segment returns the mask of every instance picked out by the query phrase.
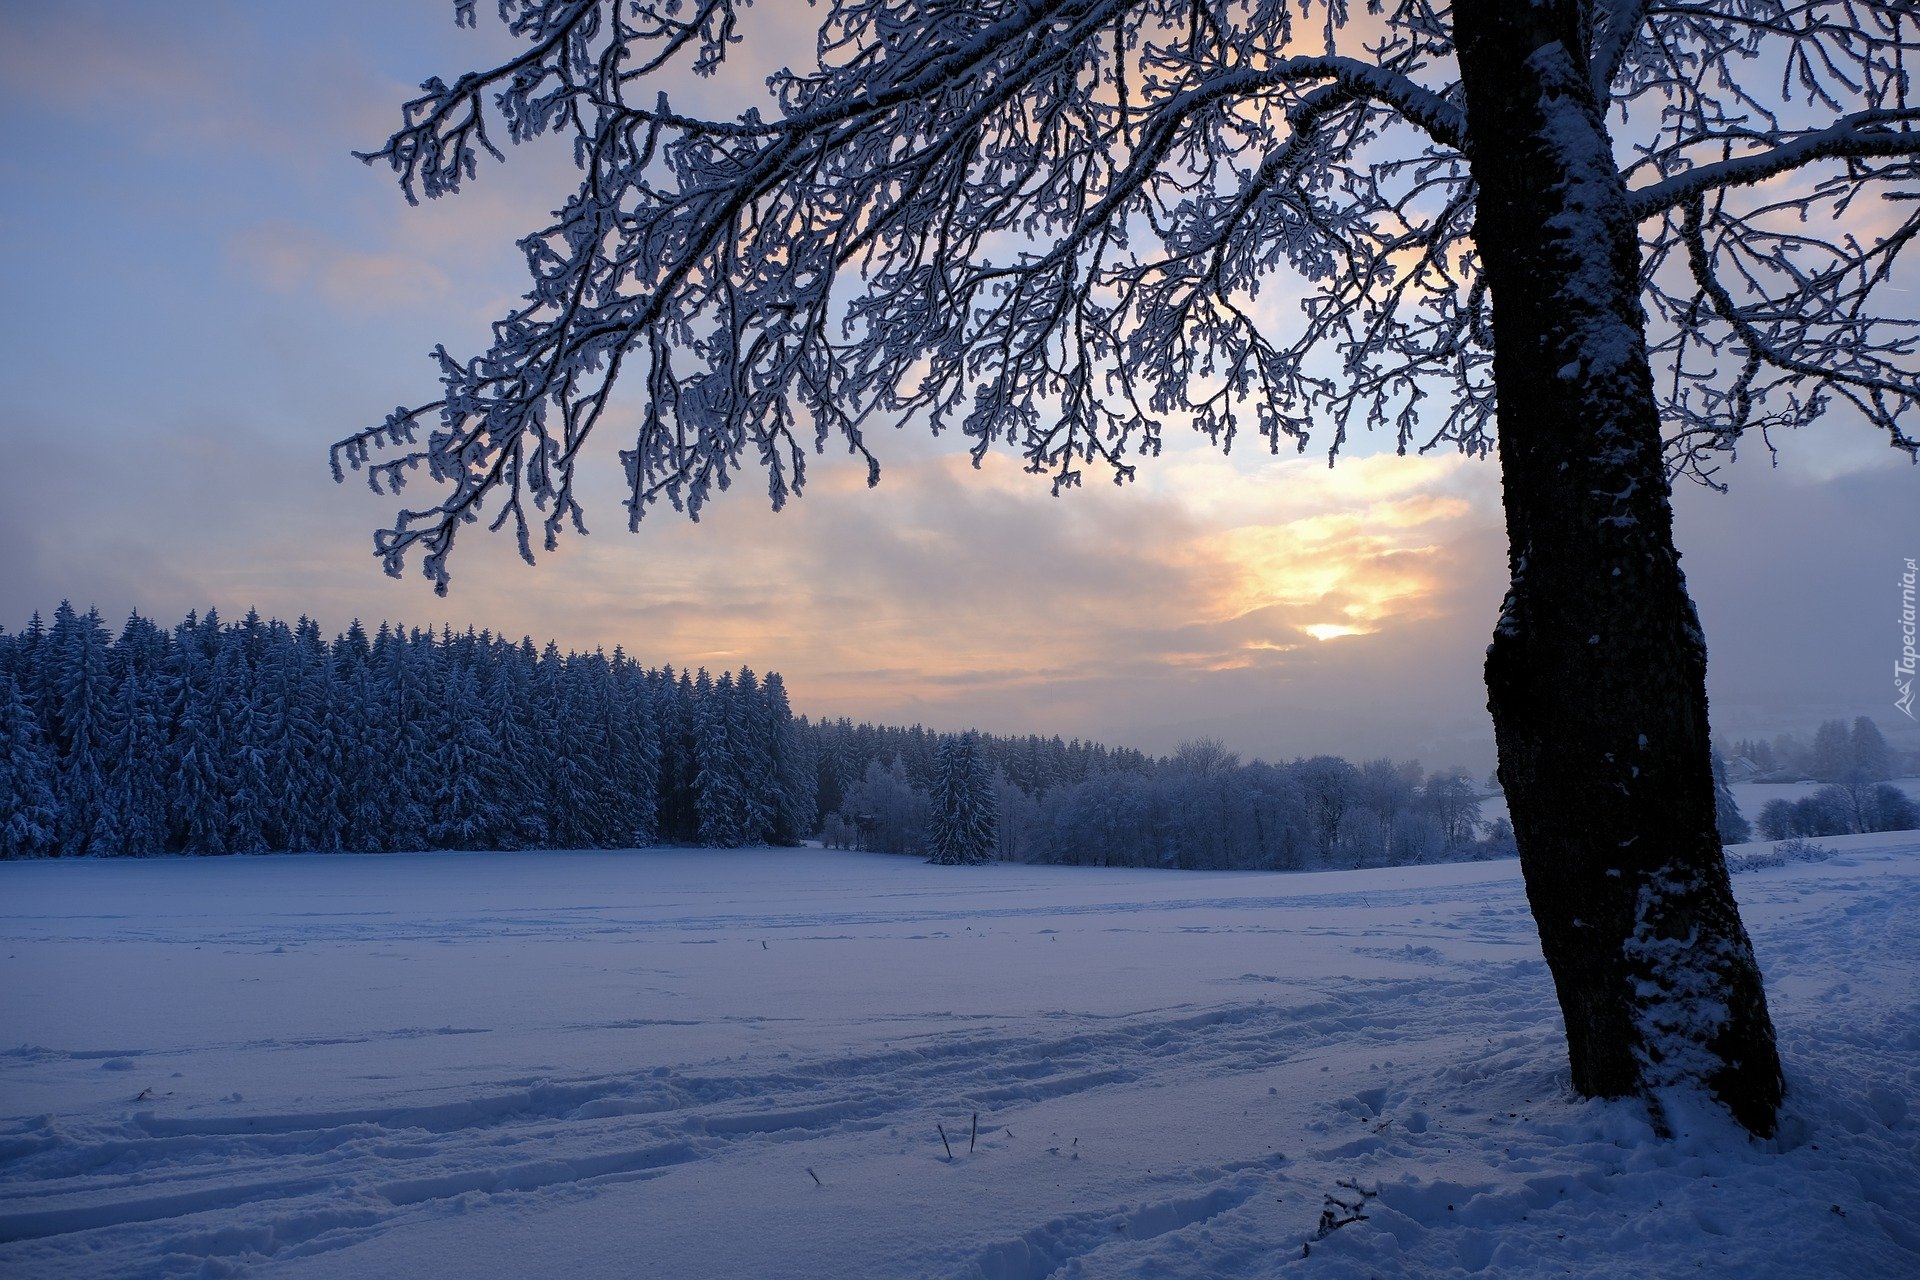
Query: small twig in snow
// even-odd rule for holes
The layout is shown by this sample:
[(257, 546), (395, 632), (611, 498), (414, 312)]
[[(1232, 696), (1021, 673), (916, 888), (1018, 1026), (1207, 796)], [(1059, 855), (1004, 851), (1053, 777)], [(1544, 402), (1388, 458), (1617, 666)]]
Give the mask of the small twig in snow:
[(1333, 1231), (1356, 1222), (1368, 1220), (1369, 1216), (1365, 1211), (1367, 1201), (1379, 1195), (1379, 1189), (1365, 1189), (1354, 1179), (1339, 1179), (1335, 1185), (1356, 1194), (1353, 1200), (1344, 1200), (1330, 1192), (1325, 1194), (1321, 1216), (1316, 1230), (1303, 1245), (1303, 1257), (1309, 1256), (1311, 1243), (1322, 1240)]

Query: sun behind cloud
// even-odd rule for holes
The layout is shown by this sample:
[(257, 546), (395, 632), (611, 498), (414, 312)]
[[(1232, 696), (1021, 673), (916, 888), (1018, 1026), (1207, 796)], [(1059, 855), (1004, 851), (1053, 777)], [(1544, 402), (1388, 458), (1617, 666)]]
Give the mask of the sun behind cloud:
[(1349, 473), (1336, 482), (1315, 483), (1324, 471), (1296, 475), (1283, 506), (1305, 511), (1294, 517), (1217, 529), (1204, 540), (1201, 553), (1218, 567), (1217, 588), (1208, 604), (1214, 624), (1242, 632), (1239, 648), (1245, 662), (1270, 660), (1269, 655), (1295, 652), (1300, 635), (1319, 641), (1373, 635), (1385, 629), (1415, 624), (1451, 607), (1453, 580), (1448, 549), (1462, 531), (1488, 518), (1467, 497), (1432, 490), (1450, 479), (1451, 468), (1444, 462), (1412, 463), (1398, 459), (1362, 458), (1335, 468)]
[(1326, 641), (1345, 637), (1370, 634), (1368, 630), (1358, 627), (1336, 624), (1323, 623), (1319, 624), (1308, 624), (1301, 629), (1318, 641)]

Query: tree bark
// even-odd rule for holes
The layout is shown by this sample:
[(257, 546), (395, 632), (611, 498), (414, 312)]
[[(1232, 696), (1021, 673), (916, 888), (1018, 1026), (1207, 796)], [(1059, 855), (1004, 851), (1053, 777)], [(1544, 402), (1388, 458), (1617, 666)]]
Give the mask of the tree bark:
[(1490, 708), (1526, 886), (1566, 1023), (1574, 1087), (1586, 1096), (1648, 1096), (1670, 1085), (1704, 1085), (1754, 1134), (1772, 1133), (1783, 1088), (1774, 1035), (1750, 942), (1739, 919), (1717, 834), (1705, 691), (1705, 643), (1677, 561), (1639, 289), (1640, 245), (1587, 68), (1578, 0), (1459, 0), (1455, 21), (1477, 192), (1476, 239), (1492, 297), (1499, 440), (1512, 581), (1486, 664)]

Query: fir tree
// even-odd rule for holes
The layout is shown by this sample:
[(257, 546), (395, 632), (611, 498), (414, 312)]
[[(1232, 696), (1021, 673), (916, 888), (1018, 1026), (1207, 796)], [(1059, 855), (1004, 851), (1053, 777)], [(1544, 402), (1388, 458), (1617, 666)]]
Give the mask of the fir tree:
[(302, 616), (287, 639), (280, 664), (284, 670), (287, 705), (281, 744), (287, 758), (275, 761), (275, 808), (286, 849), (329, 851), (339, 849), (340, 827), (332, 767), (337, 754), (330, 736), (335, 729), (331, 710), (337, 698), (333, 665), (316, 622)]
[[(288, 625), (250, 611), (239, 625), (223, 627), (215, 610), (190, 615), (169, 633), (134, 614), (116, 644), (97, 618), (63, 603), (50, 630), (35, 622), (19, 636), (0, 631), (0, 677), (10, 682), (9, 816), (15, 853), (220, 853), (304, 849), (394, 850), (427, 847), (630, 847), (662, 835), (733, 845), (799, 837), (812, 827), (815, 768), (810, 742), (797, 735), (779, 676), (702, 677), (699, 692), (685, 675), (643, 669), (622, 651), (564, 655), (550, 642), (543, 654), (475, 631), (436, 633), (382, 624), (371, 642), (358, 622), (329, 645), (309, 617)], [(65, 812), (63, 792), (86, 798), (84, 821)]]
[(112, 815), (113, 845), (106, 851), (118, 855), (141, 856), (163, 852), (167, 846), (167, 802), (168, 780), (165, 774), (168, 744), (166, 728), (163, 672), (140, 661), (125, 661), (120, 675), (114, 709), (109, 721), (111, 768), (106, 783), (107, 804)]
[(226, 760), (219, 741), (217, 706), (223, 691), (217, 686), (214, 660), (206, 654), (190, 618), (178, 639), (167, 676), (168, 716), (171, 729), (169, 747), (169, 848), (197, 854), (227, 853), (229, 779), (225, 772)]
[(55, 852), (58, 820), (53, 784), (54, 757), (40, 734), (39, 726), (12, 672), (0, 673), (0, 859), (43, 856)]
[(1833, 719), (1822, 723), (1817, 729), (1812, 748), (1809, 772), (1815, 781), (1830, 783), (1846, 781), (1854, 771), (1854, 754), (1852, 740), (1845, 720)]
[(433, 781), (427, 837), (434, 848), (485, 849), (502, 847), (505, 824), (497, 803), (499, 764), (491, 734), (478, 711), (480, 702), (478, 685), (471, 669), (455, 668), (444, 682), (442, 706), (446, 709), (435, 737), (435, 751), (429, 775)]
[(732, 722), (737, 711), (731, 674), (723, 673), (716, 682), (702, 668), (694, 684), (693, 718), (694, 722), (696, 771), (693, 783), (698, 842), (709, 847), (737, 847), (750, 841), (745, 822), (748, 806), (744, 795), (745, 785), (734, 750), (739, 735)]
[(1852, 770), (1850, 779), (1866, 782), (1882, 782), (1892, 777), (1891, 754), (1888, 745), (1874, 721), (1861, 715), (1853, 723), (1849, 742)]
[(495, 794), (497, 825), (494, 840), (501, 849), (521, 849), (542, 846), (547, 831), (546, 794), (533, 770), (537, 755), (529, 684), (533, 655), (515, 646), (502, 643), (487, 669), (480, 694), (483, 713), (492, 733), (490, 785)]
[(727, 719), (731, 750), (742, 803), (741, 829), (744, 843), (766, 844), (772, 837), (779, 810), (779, 784), (774, 765), (774, 726), (755, 673), (744, 664), (735, 677)]
[(385, 764), (387, 738), (380, 691), (369, 657), (353, 660), (341, 685), (342, 697), (332, 716), (333, 766), (339, 809), (340, 843), (346, 850), (372, 852), (393, 848), (388, 821), (390, 783)]
[(940, 739), (931, 791), (927, 839), (930, 862), (946, 865), (969, 865), (990, 862), (997, 842), (997, 801), (993, 779), (977, 734), (970, 732)]
[(373, 657), (377, 679), (379, 716), (371, 721), (379, 729), (379, 778), (384, 800), (384, 847), (390, 850), (425, 849), (430, 815), (424, 800), (430, 752), (429, 726), (432, 722), (432, 643), (430, 635), (409, 640), (398, 626), (390, 629), (383, 624), (376, 636)]
[(575, 735), (573, 721), (580, 708), (572, 686), (572, 665), (563, 659), (556, 644), (549, 642), (539, 659), (537, 686), (544, 732), (544, 756), (550, 847), (583, 848), (594, 844), (589, 823), (594, 800), (588, 757)]
[(229, 792), (225, 851), (235, 853), (256, 853), (265, 851), (269, 796), (267, 741), (272, 735), (273, 711), (261, 703), (257, 679), (249, 666), (248, 650), (257, 644), (257, 636), (236, 628), (215, 659), (214, 687), (221, 691), (213, 709)]
[(821, 772), (812, 754), (813, 737), (795, 726), (782, 676), (777, 672), (769, 672), (761, 688), (769, 754), (770, 776), (774, 794), (769, 842), (780, 845), (795, 845), (818, 826), (817, 791)]
[(48, 637), (48, 733), (55, 756), (54, 784), (59, 814), (59, 851), (66, 856), (110, 852), (117, 843), (106, 786), (113, 687), (108, 655), (109, 638), (96, 610), (80, 615), (64, 600), (56, 611), (54, 625)]
[(681, 841), (699, 841), (699, 820), (695, 804), (698, 757), (695, 709), (696, 691), (690, 674), (683, 669), (676, 679), (671, 666), (661, 672), (654, 700), (659, 717), (662, 752), (658, 817), (662, 838)]
[(588, 847), (620, 847), (630, 842), (621, 822), (617, 759), (618, 743), (613, 725), (614, 709), (608, 661), (602, 651), (569, 657), (566, 670), (567, 728), (563, 741), (579, 803), (574, 815), (579, 838), (572, 842)]
[(658, 832), (657, 803), (660, 780), (661, 752), (657, 720), (652, 704), (652, 689), (644, 671), (616, 648), (613, 667), (613, 695), (614, 779), (618, 801), (619, 843), (643, 846), (653, 842)]

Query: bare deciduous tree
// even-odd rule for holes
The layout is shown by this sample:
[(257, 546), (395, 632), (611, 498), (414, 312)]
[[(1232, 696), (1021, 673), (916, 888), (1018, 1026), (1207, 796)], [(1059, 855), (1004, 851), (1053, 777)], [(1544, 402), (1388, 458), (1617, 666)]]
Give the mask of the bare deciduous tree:
[[(572, 485), (581, 449), (624, 380), (645, 411), (625, 464), (632, 524), (663, 498), (693, 516), (744, 467), (761, 466), (776, 508), (805, 484), (808, 453), (835, 440), (868, 462), (872, 426), (910, 421), (968, 436), (976, 458), (1003, 441), (1065, 489), (1095, 465), (1124, 480), (1170, 425), (1191, 425), (1226, 448), (1250, 430), (1272, 447), (1339, 449), (1351, 428), (1391, 430), (1400, 447), (1500, 453), (1513, 579), (1487, 664), (1491, 706), (1528, 889), (1565, 1012), (1575, 1087), (1608, 1097), (1703, 1083), (1754, 1132), (1772, 1131), (1782, 1083), (1758, 972), (1731, 898), (1715, 832), (1701, 636), (1672, 545), (1668, 483), (1675, 472), (1713, 480), (1718, 457), (1744, 440), (1841, 408), (1913, 456), (1919, 335), (1908, 309), (1881, 301), (1915, 232), (1920, 109), (1909, 81), (1920, 21), (1908, 0), (1387, 0), (1364, 13), (1312, 0), (837, 0), (824, 4), (816, 61), (772, 77), (768, 102), (723, 120), (674, 108), (675, 76), (718, 69), (735, 41), (745, 0), (500, 0), (524, 53), (453, 82), (428, 81), (382, 150), (410, 196), (458, 191), (502, 127), (515, 143), (552, 131), (570, 135), (583, 177), (553, 223), (522, 241), (534, 286), (478, 358), (439, 353), (444, 395), (337, 444), (333, 461), (394, 490), (422, 462), (443, 490), (376, 537), (389, 573), (415, 552), (441, 590), (457, 531), (481, 517), (548, 544), (581, 515)], [(1305, 291), (1296, 314), (1265, 301), (1283, 285)]]

